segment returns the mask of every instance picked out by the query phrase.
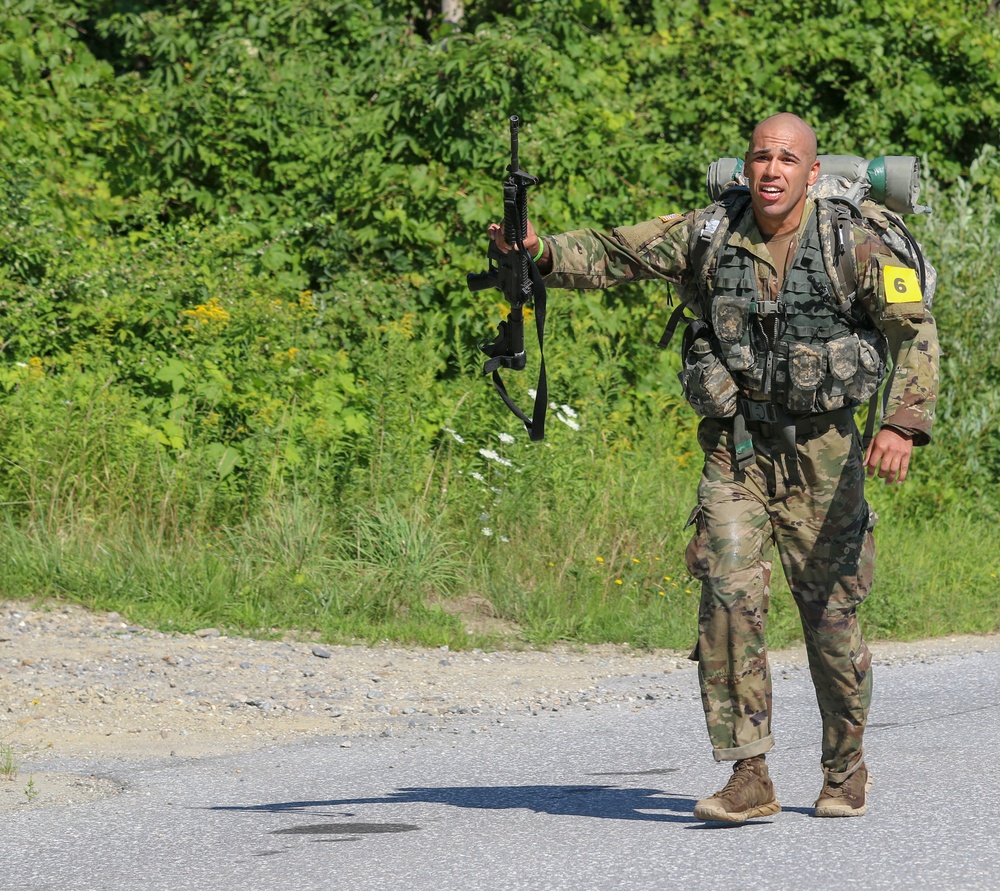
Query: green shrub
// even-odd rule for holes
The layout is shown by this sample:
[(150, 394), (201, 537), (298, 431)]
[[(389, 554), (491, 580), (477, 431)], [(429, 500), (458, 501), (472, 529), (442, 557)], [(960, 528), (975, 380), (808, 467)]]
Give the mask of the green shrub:
[[(499, 216), (510, 113), (522, 116), (521, 164), (542, 180), (532, 192), (532, 216), (542, 231), (626, 223), (703, 203), (706, 163), (742, 151), (752, 122), (782, 108), (814, 121), (824, 152), (921, 155), (932, 217), (913, 223), (940, 275), (935, 307), (944, 353), (936, 442), (918, 454), (904, 488), (871, 490), (890, 547), (869, 619), (880, 635), (995, 627), (997, 601), (987, 554), (972, 576), (953, 565), (958, 539), (935, 532), (975, 505), (979, 540), (996, 538), (1000, 451), (997, 293), (992, 269), (1000, 237), (998, 18), (955, 2), (760, 4), (599, 0), (469, 1), (460, 27), (444, 24), (438, 3), (323, 0), (311, 4), (52, 2), (13, 0), (0, 6), (0, 355), (0, 491), (5, 597), (63, 596), (185, 627), (214, 622), (258, 630), (289, 626), (337, 639), (382, 637), (469, 645), (457, 606), (483, 600), (533, 642), (565, 637), (689, 647), (694, 603), (681, 558), (699, 464), (693, 416), (680, 399), (677, 353), (653, 347), (670, 310), (662, 286), (628, 286), (609, 294), (552, 292), (546, 345), (552, 407), (546, 441), (532, 445), (482, 377), (478, 341), (490, 338), (506, 308), (498, 292), (470, 295), (464, 275), (485, 268), (483, 229)], [(776, 641), (795, 640), (798, 622), (778, 582), (771, 622)], [(529, 334), (529, 369), (506, 377), (516, 402), (529, 406), (539, 360)], [(948, 610), (956, 586), (975, 591), (970, 610)], [(902, 598), (915, 584), (923, 593), (911, 615)], [(939, 562), (946, 583), (923, 582)]]

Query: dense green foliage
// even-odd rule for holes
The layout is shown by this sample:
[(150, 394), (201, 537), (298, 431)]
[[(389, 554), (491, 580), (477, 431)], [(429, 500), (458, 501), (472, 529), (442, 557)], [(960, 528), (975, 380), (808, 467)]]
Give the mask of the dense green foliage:
[[(703, 171), (714, 157), (740, 155), (753, 122), (777, 110), (795, 111), (815, 124), (823, 152), (920, 155), (933, 216), (914, 224), (940, 272), (936, 309), (945, 355), (936, 445), (918, 456), (913, 480), (900, 490), (871, 491), (879, 510), (906, 531), (892, 546), (939, 557), (944, 577), (980, 608), (974, 615), (940, 608), (951, 591), (906, 573), (906, 557), (885, 571), (885, 616), (870, 607), (879, 634), (997, 628), (996, 554), (951, 573), (962, 551), (940, 529), (983, 504), (972, 538), (996, 540), (1000, 438), (1000, 305), (992, 265), (1000, 246), (1000, 25), (994, 13), (954, 0), (773, 2), (622, 0), (468, 1), (460, 27), (442, 23), (438, 3), (364, 0), (149, 2), (138, 0), (0, 0), (0, 387), (0, 498), (8, 513), (2, 533), (3, 596), (62, 595), (184, 623), (318, 627), (328, 634), (463, 641), (455, 601), (515, 622), (536, 641), (561, 637), (681, 646), (691, 635), (693, 612), (682, 566), (683, 527), (697, 470), (690, 415), (675, 383), (676, 356), (652, 348), (667, 313), (662, 288), (631, 286), (612, 295), (553, 294), (547, 345), (552, 396), (562, 408), (545, 443), (531, 447), (480, 375), (476, 347), (504, 311), (499, 295), (469, 295), (464, 274), (484, 268), (483, 229), (498, 215), (510, 112), (522, 116), (521, 163), (543, 180), (530, 199), (541, 230), (630, 222), (704, 202)], [(899, 598), (927, 584), (926, 610), (909, 613)], [(521, 402), (535, 366), (512, 383)]]

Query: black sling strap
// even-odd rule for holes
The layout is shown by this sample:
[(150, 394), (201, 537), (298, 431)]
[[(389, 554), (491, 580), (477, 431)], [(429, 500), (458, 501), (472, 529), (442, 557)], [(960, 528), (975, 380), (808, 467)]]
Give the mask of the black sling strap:
[[(547, 391), (547, 379), (543, 349), (547, 297), (545, 285), (535, 262), (525, 252), (528, 262), (535, 314), (535, 325), (539, 348), (540, 369), (531, 419), (513, 402), (506, 389), (499, 372), (500, 367), (512, 367), (512, 362), (506, 360), (508, 352), (506, 346), (511, 316), (517, 314), (513, 324), (523, 325), (522, 307), (512, 307), (508, 320), (500, 322), (497, 338), (489, 345), (481, 344), (480, 349), (491, 357), (484, 365), (483, 374), (491, 374), (495, 388), (511, 412), (523, 422), (532, 441), (541, 441), (544, 436), (544, 426), (548, 400)], [(518, 248), (523, 251), (523, 244), (519, 239)]]

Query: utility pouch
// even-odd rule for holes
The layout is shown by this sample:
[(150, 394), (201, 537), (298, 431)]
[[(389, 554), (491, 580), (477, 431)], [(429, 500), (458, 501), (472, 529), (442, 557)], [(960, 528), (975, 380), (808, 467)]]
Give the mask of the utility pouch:
[(788, 378), (785, 406), (788, 411), (794, 413), (809, 413), (815, 411), (817, 391), (822, 384), (826, 375), (827, 361), (827, 354), (825, 346), (799, 343), (793, 343), (789, 345), (787, 360)]
[(727, 366), (734, 371), (744, 371), (754, 367), (755, 357), (747, 336), (750, 296), (740, 297), (727, 295), (717, 297), (713, 300), (711, 310), (711, 327), (718, 339), (721, 350), (721, 355), (725, 358)]
[(877, 390), (887, 374), (887, 345), (883, 334), (874, 330), (860, 329), (857, 334), (859, 346), (858, 368), (853, 378), (848, 382), (846, 394), (848, 399), (859, 404), (869, 399)]
[(859, 341), (855, 335), (851, 334), (826, 343), (828, 358), (829, 374), (825, 383), (818, 394), (817, 399), (819, 408), (824, 411), (831, 411), (844, 407), (847, 399), (847, 389), (857, 373), (859, 365)]
[(838, 382), (848, 381), (854, 377), (858, 369), (860, 344), (857, 337), (852, 334), (830, 342), (826, 344), (829, 360), (829, 368), (831, 376)]
[(689, 346), (686, 342), (683, 352), (683, 369), (678, 375), (686, 399), (697, 414), (702, 417), (721, 418), (734, 416), (736, 410), (738, 391), (735, 381), (713, 346), (711, 337), (704, 334), (693, 339)]

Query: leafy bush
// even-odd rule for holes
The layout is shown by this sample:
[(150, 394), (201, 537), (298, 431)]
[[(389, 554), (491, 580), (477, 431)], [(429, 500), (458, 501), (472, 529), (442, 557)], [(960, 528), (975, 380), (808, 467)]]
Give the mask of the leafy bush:
[[(951, 515), (971, 500), (995, 505), (1000, 456), (997, 302), (991, 267), (1000, 231), (998, 21), (953, 0), (752, 5), (732, 0), (624, 3), (619, 0), (469, 0), (460, 25), (443, 23), (438, 2), (328, 0), (299, 4), (9, 0), (0, 7), (0, 299), (0, 443), (0, 497), (8, 514), (8, 596), (37, 592), (85, 598), (91, 588), (119, 606), (265, 628), (281, 622), (342, 635), (462, 638), (461, 624), (438, 608), (442, 601), (483, 597), (537, 641), (561, 636), (683, 646), (691, 634), (680, 546), (698, 464), (693, 422), (676, 385), (677, 356), (652, 347), (668, 312), (663, 288), (631, 285), (610, 295), (553, 293), (546, 346), (555, 416), (546, 443), (530, 447), (481, 376), (476, 342), (490, 335), (505, 308), (498, 294), (470, 296), (464, 274), (484, 268), (483, 230), (499, 214), (509, 113), (522, 116), (521, 161), (542, 182), (532, 193), (532, 216), (543, 231), (631, 222), (704, 202), (704, 167), (719, 155), (741, 154), (752, 123), (781, 108), (813, 120), (825, 152), (921, 155), (934, 216), (914, 224), (940, 273), (936, 310), (945, 352), (936, 445), (919, 454), (907, 487), (872, 493), (880, 510), (924, 523)], [(529, 372), (509, 379), (516, 401), (526, 403), (537, 359), (531, 352)], [(157, 561), (170, 568), (162, 588), (149, 581)], [(878, 620), (887, 633), (911, 633), (897, 622)], [(1000, 520), (987, 506), (983, 535)], [(128, 561), (146, 566), (141, 584)]]

